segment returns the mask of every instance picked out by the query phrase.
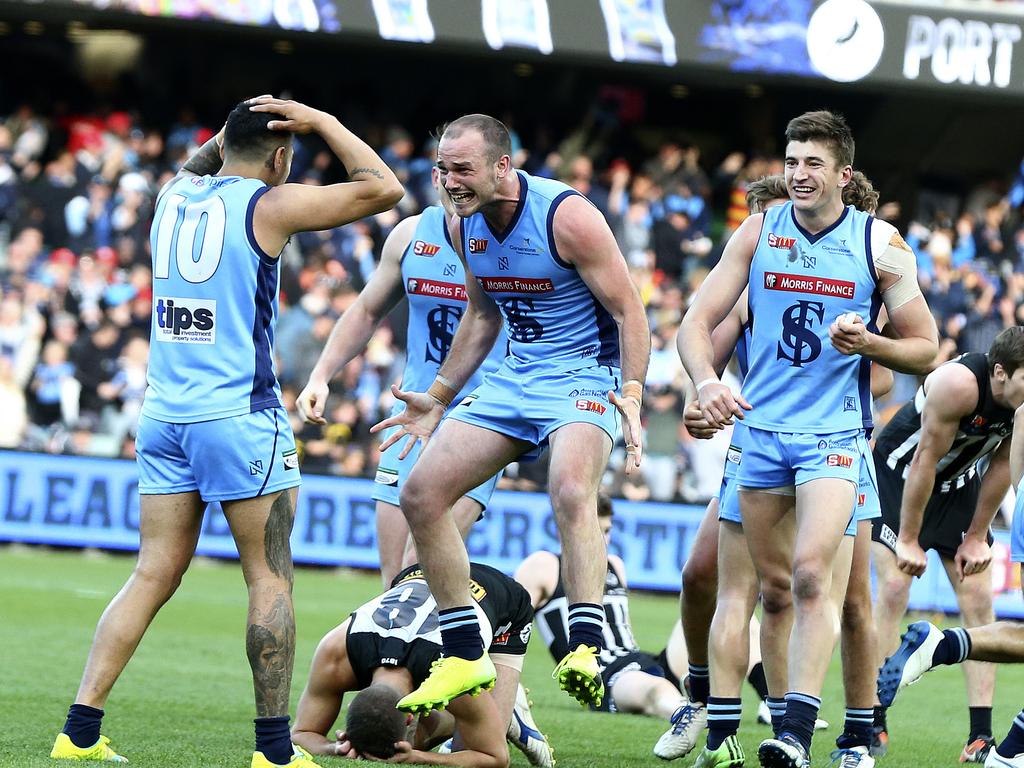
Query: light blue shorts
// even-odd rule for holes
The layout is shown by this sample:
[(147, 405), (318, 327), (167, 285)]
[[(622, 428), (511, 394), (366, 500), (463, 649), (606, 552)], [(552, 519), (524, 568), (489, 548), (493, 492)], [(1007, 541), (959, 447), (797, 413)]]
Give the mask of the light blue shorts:
[(614, 445), (618, 434), (618, 412), (608, 399), (607, 393), (611, 390), (618, 391), (621, 384), (621, 374), (618, 368), (607, 366), (593, 366), (569, 371), (551, 370), (539, 365), (523, 365), (506, 358), (505, 362), (468, 396), (449, 412), (451, 418), (531, 443), (537, 447), (521, 456), (520, 460), (536, 459), (546, 446), (551, 433), (569, 423), (591, 423), (606, 432)]
[(740, 512), (736, 481), (736, 475), (741, 461), (745, 440), (747, 436), (746, 427), (738, 420), (734, 425), (732, 435), (724, 464), (722, 484), (718, 495), (719, 503), (719, 520), (724, 520), (738, 524), (742, 523)]
[(838, 478), (859, 485), (862, 461), (871, 461), (869, 448), (863, 430), (851, 430), (823, 435), (810, 433), (785, 433), (746, 427), (746, 436), (737, 475), (739, 486), (749, 488), (774, 488), (800, 485), (819, 478)]
[[(399, 507), (400, 490), (418, 458), (423, 446), (419, 440), (409, 454), (403, 459), (398, 458), (406, 442), (403, 438), (387, 449), (381, 456), (375, 476), (375, 482), (371, 496), (374, 500), (384, 502)], [(466, 494), (466, 495), (480, 504), (486, 510), (503, 470), (486, 481)], [(396, 412), (405, 406), (400, 402), (396, 407)]]
[(141, 415), (136, 440), (140, 494), (165, 494), (197, 491), (205, 502), (253, 498), (300, 485), (301, 479), (294, 439), (287, 415), (283, 408), (268, 408), (250, 414), (193, 423), (170, 423)]
[(1011, 534), (1011, 562), (1024, 562), (1024, 479), (1017, 489), (1016, 501), (1014, 511)]
[[(880, 517), (881, 511), (873, 465), (866, 440), (860, 430), (824, 436), (798, 433), (781, 434), (753, 428), (737, 423), (726, 459), (722, 486), (719, 496), (719, 519), (742, 524), (739, 505), (738, 486), (772, 488), (792, 486), (821, 477), (835, 477), (851, 479), (851, 468), (856, 467), (859, 476), (856, 507), (845, 531), (845, 535), (856, 536), (858, 520)], [(739, 477), (756, 462), (760, 466), (773, 468), (764, 475), (780, 479), (772, 482), (746, 482)], [(788, 459), (793, 463), (788, 482), (779, 468), (781, 462)]]

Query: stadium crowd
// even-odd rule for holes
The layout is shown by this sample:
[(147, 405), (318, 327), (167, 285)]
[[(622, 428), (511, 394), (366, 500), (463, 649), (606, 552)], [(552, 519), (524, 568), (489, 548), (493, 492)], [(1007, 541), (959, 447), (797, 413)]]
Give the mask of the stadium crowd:
[[(0, 446), (26, 450), (133, 458), (135, 425), (145, 390), (152, 303), (149, 234), (155, 196), (185, 158), (215, 132), (185, 110), (173, 126), (152, 129), (128, 112), (56, 117), (22, 106), (0, 122)], [(646, 305), (653, 341), (644, 412), (646, 454), (642, 479), (626, 479), (622, 443), (614, 453), (606, 485), (613, 495), (634, 499), (700, 501), (715, 493), (729, 435), (695, 442), (681, 425), (683, 370), (675, 349), (675, 333), (690, 297), (719, 256), (725, 241), (746, 216), (746, 182), (782, 170), (781, 158), (749, 156), (736, 150), (716, 164), (705, 163), (698, 146), (668, 139), (647, 159), (588, 156), (577, 136), (569, 136), (556, 150), (537, 154), (518, 144), (515, 161), (533, 174), (561, 179), (588, 196), (609, 220)], [(1024, 166), (1018, 173), (976, 187), (965, 198), (925, 194), (910, 216), (893, 203), (880, 206), (879, 217), (910, 222), (907, 239), (918, 255), (921, 285), (939, 324), (943, 354), (986, 349), (1000, 329), (1024, 322)], [(337, 317), (350, 305), (374, 269), (384, 239), (399, 220), (435, 202), (431, 181), (434, 140), (417, 141), (400, 127), (380, 128), (376, 143), (409, 192), (396, 209), (339, 229), (297, 236), (284, 250), (277, 343), (279, 377), (290, 412)], [(374, 336), (366, 352), (346, 367), (336, 384), (324, 428), (293, 422), (306, 472), (371, 477), (377, 462), (377, 441), (367, 430), (393, 406), (388, 385), (402, 377), (405, 318), (400, 309)], [(310, 140), (297, 148), (291, 180), (315, 186), (337, 174), (330, 154)], [(502, 486), (535, 491), (545, 486), (543, 463), (509, 467)], [(912, 395), (917, 380), (899, 375), (893, 393), (878, 405), (882, 417)]]

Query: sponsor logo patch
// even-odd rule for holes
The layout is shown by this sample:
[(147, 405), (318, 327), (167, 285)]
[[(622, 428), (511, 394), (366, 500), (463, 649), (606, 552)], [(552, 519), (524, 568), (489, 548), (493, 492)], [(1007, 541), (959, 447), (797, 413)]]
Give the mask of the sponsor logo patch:
[(883, 543), (894, 549), (895, 549), (897, 542), (897, 534), (886, 524), (882, 524), (880, 532), (880, 537)]
[(794, 237), (779, 236), (770, 232), (768, 235), (768, 244), (770, 247), (788, 250), (792, 248), (796, 243), (796, 238)]
[(453, 300), (463, 302), (467, 300), (464, 284), (418, 278), (408, 278), (407, 283), (407, 293), (413, 295), (420, 295)]
[(494, 293), (548, 293), (554, 291), (553, 281), (549, 278), (488, 277), (479, 277), (479, 281), (486, 291)]
[(590, 400), (578, 399), (575, 404), (575, 407), (579, 410), (587, 412), (593, 412), (599, 415), (603, 415), (607, 409), (607, 406), (595, 401)]
[(436, 255), (440, 251), (441, 247), (439, 244), (430, 243), (422, 240), (415, 240), (413, 247), (413, 252), (415, 255), (429, 257)]
[(285, 470), (298, 469), (299, 465), (299, 461), (296, 449), (292, 449), (281, 454)]
[(374, 479), (375, 483), (386, 485), (395, 485), (398, 481), (398, 472), (394, 470), (378, 468)]
[(859, 493), (857, 499), (857, 506), (864, 506), (866, 499), (866, 495), (863, 493)]
[(856, 401), (854, 397), (848, 396), (844, 396), (844, 412), (853, 411), (857, 410)]
[(852, 467), (854, 457), (842, 454), (829, 454), (826, 458), (826, 464), (830, 467), (838, 467), (847, 468)]
[(216, 339), (216, 300), (169, 297), (157, 297), (154, 306), (155, 321), (154, 336), (157, 341), (175, 343), (204, 344), (214, 344)]
[(254, 476), (263, 474), (263, 464), (262, 460), (253, 460), (248, 462), (249, 466), (250, 475)]
[(488, 245), (488, 239), (484, 238), (469, 238), (468, 243), (469, 252), (476, 254), (485, 252)]
[(590, 397), (594, 397), (605, 398), (607, 394), (606, 392), (601, 390), (580, 388), (582, 389), (573, 389), (569, 394), (569, 398), (577, 398), (581, 397), (585, 398)]
[(771, 290), (801, 293), (854, 299), (856, 286), (854, 282), (834, 279), (766, 271), (764, 275), (764, 289)]
[(742, 449), (734, 445), (730, 445), (727, 452), (726, 461), (738, 465), (741, 463), (742, 453)]

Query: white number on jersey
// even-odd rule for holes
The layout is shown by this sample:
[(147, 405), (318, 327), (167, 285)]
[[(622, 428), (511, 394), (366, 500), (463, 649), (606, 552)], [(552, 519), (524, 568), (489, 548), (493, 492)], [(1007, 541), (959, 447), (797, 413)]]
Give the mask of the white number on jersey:
[(168, 279), (170, 274), (171, 246), (175, 244), (175, 259), (178, 272), (182, 278), (191, 283), (201, 283), (210, 279), (217, 270), (222, 257), (226, 220), (226, 212), (223, 200), (216, 196), (181, 207), (186, 198), (182, 194), (173, 194), (167, 201), (157, 229), (154, 277), (158, 279)]

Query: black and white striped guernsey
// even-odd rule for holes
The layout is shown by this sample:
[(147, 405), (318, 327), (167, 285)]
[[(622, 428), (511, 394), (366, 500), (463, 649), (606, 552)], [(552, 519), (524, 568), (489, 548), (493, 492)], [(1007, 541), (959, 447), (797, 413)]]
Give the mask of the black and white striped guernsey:
[[(979, 394), (977, 406), (972, 412), (961, 419), (952, 446), (937, 464), (935, 492), (942, 493), (961, 487), (978, 472), (977, 464), (981, 459), (995, 450), (1012, 432), (1014, 411), (997, 404), (992, 395), (987, 357), (985, 353), (965, 353), (945, 365), (965, 365), (977, 379)], [(906, 478), (909, 467), (921, 438), (921, 413), (924, 407), (926, 396), (922, 385), (918, 390), (914, 398), (901, 408), (878, 436), (874, 450), (876, 461)]]
[[(605, 647), (600, 654), (599, 661), (602, 671), (616, 660), (638, 650), (631, 626), (628, 609), (628, 590), (608, 561), (603, 599), (605, 618), (603, 629)], [(558, 562), (559, 573), (556, 589), (548, 600), (535, 610), (534, 625), (557, 663), (569, 652), (568, 641), (568, 601), (561, 576), (562, 561), (560, 556)]]

